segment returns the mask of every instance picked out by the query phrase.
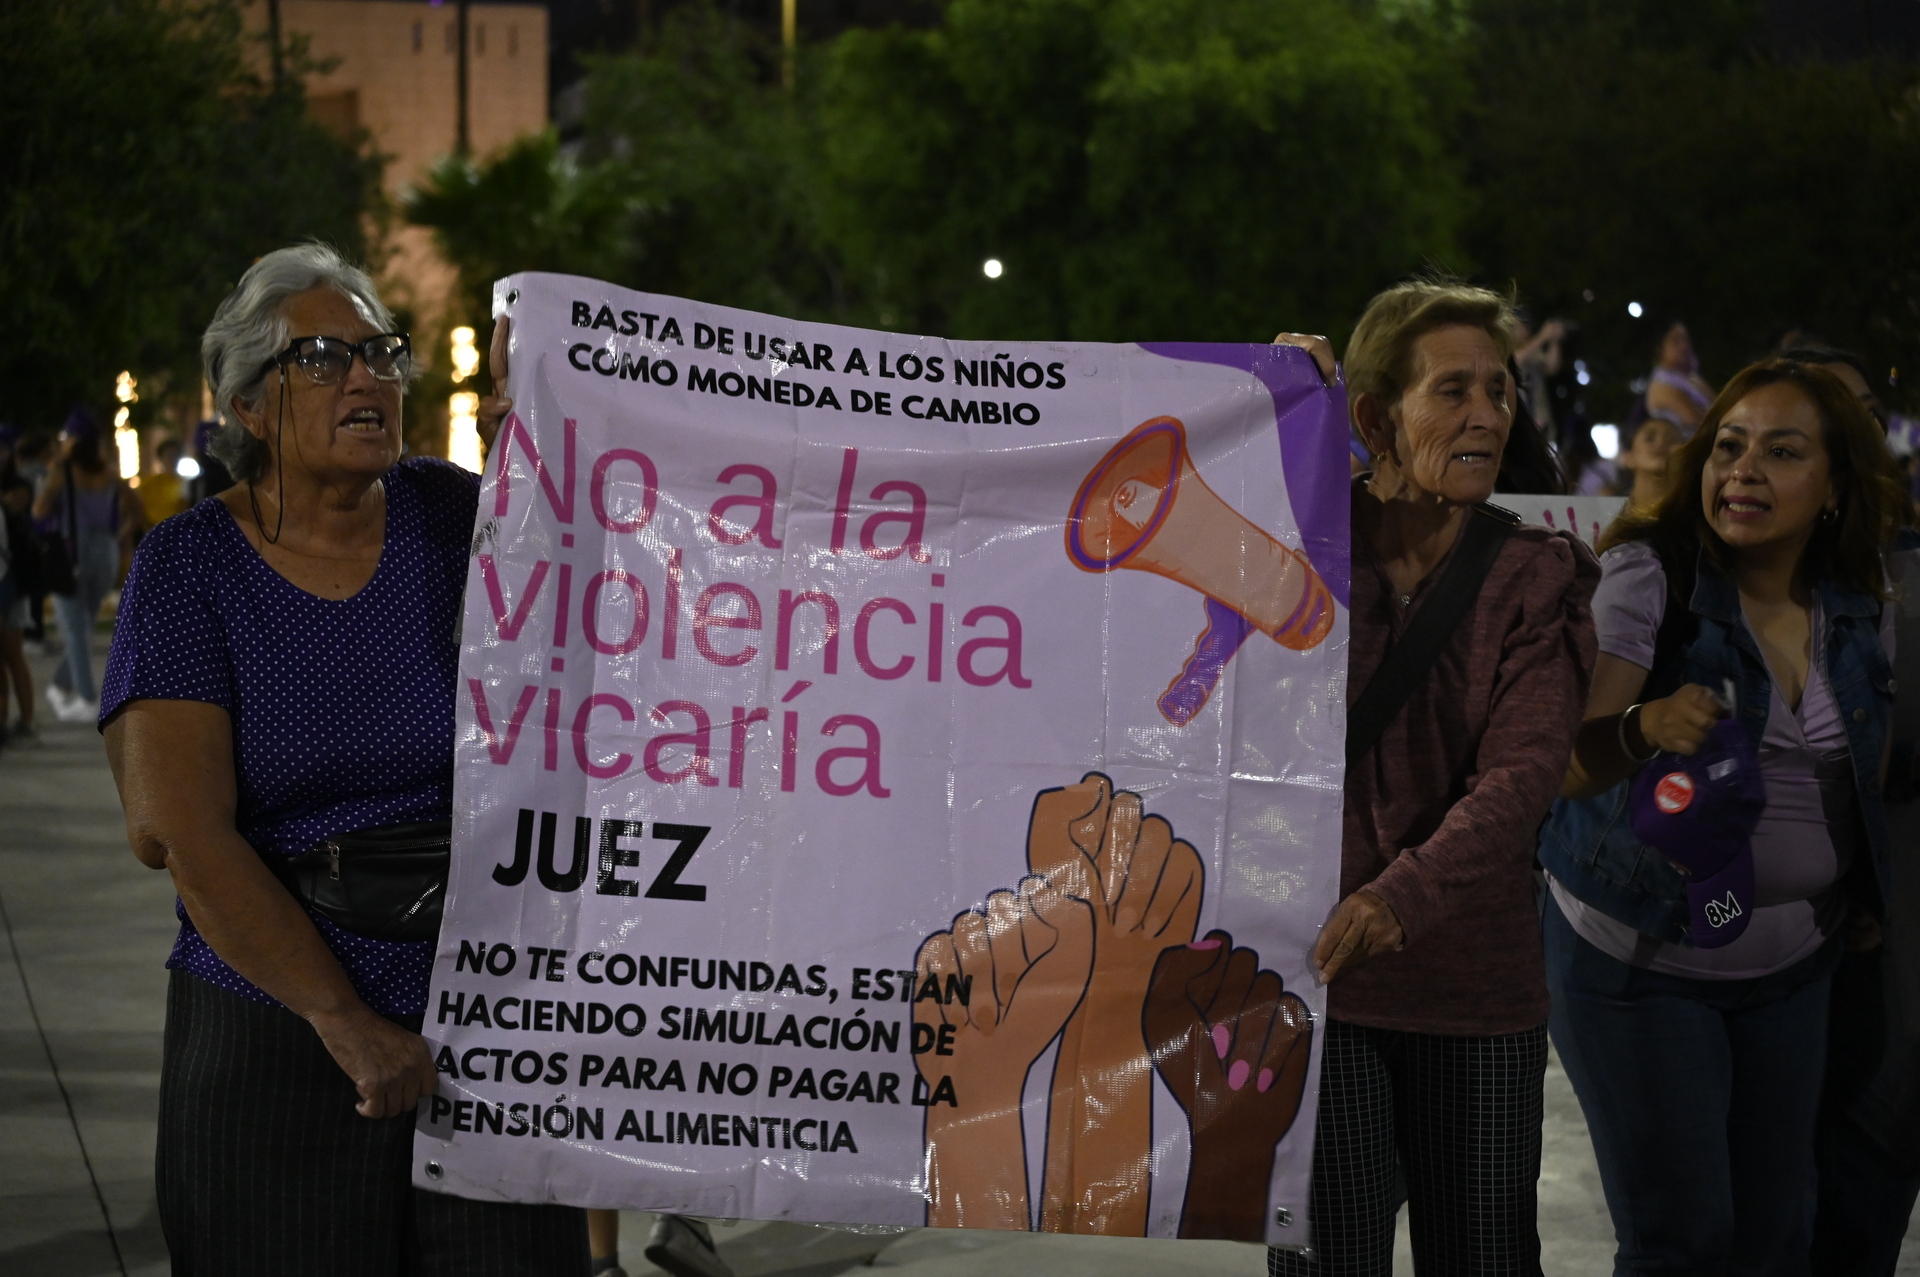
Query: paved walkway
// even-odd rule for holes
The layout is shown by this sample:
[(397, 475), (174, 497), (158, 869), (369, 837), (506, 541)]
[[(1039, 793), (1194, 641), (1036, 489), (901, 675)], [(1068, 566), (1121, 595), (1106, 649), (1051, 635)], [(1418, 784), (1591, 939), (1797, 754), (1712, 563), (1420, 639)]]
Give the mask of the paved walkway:
[[(121, 814), (98, 735), (89, 727), (56, 725), (43, 699), (38, 707), (43, 745), (0, 752), (0, 904), (6, 933), (0, 941), (0, 1164), (0, 1272), (12, 1277), (81, 1277), (122, 1272), (159, 1277), (170, 1271), (153, 1201), (152, 1166), (165, 983), (164, 961), (174, 928), (170, 879), (140, 867), (127, 851)], [(52, 663), (35, 659), (35, 678), (44, 679)]]
[[(120, 811), (97, 734), (90, 728), (51, 724), (42, 701), (43, 745), (0, 753), (0, 1073), (0, 1268), (7, 1277), (164, 1277), (169, 1268), (153, 1205), (152, 1162), (167, 953), (174, 929), (169, 878), (138, 866), (126, 849)], [(1052, 1277), (1261, 1277), (1265, 1253), (1256, 1246), (922, 1230), (874, 1236), (793, 1224), (742, 1223), (720, 1229), (722, 1248), (740, 1277), (829, 1277), (868, 1266), (894, 1277), (969, 1277), (1013, 1271)], [(1558, 1063), (1550, 1065), (1540, 1212), (1544, 1271), (1552, 1277), (1609, 1273), (1613, 1246), (1586, 1130)], [(658, 1274), (638, 1256), (650, 1218), (634, 1212), (622, 1218), (631, 1277)], [(1920, 1277), (1920, 1228), (1911, 1233), (1899, 1272)], [(1403, 1225), (1396, 1274), (1412, 1273)], [(36, 659), (36, 676), (44, 678), (51, 665)]]

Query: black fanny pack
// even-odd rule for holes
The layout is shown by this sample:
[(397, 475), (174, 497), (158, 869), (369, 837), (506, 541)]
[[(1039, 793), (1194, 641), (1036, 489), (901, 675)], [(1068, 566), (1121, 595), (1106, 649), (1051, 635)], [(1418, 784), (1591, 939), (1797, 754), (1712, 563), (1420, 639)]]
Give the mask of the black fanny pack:
[(438, 938), (450, 862), (450, 820), (440, 820), (353, 831), (334, 835), (306, 854), (289, 858), (269, 855), (266, 860), (296, 899), (348, 931), (369, 938), (395, 942), (430, 941)]

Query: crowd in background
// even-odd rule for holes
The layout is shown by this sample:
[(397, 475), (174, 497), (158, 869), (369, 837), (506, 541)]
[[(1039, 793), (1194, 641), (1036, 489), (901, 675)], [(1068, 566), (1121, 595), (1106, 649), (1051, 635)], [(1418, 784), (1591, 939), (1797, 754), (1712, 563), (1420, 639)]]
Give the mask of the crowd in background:
[(40, 740), (34, 679), (26, 657), (29, 644), (60, 663), (44, 691), (48, 708), (59, 722), (93, 722), (99, 711), (91, 645), (104, 606), (117, 595), (144, 532), (229, 484), (223, 465), (203, 447), (211, 422), (197, 431), (195, 454), (189, 458), (177, 437), (160, 437), (140, 475), (122, 479), (112, 437), (91, 410), (77, 406), (58, 430), (25, 430), (0, 423), (0, 744), (0, 748), (29, 746)]
[[(1647, 372), (1631, 379), (1632, 404), (1619, 424), (1590, 421), (1583, 398), (1592, 376), (1585, 362), (1568, 358), (1566, 347), (1578, 329), (1557, 317), (1533, 327), (1522, 309), (1512, 365), (1521, 403), (1556, 460), (1560, 486), (1545, 491), (1626, 497), (1635, 509), (1651, 508), (1667, 492), (1669, 457), (1692, 436), (1715, 398), (1716, 388), (1703, 374), (1688, 325), (1676, 318), (1659, 331)], [(1891, 370), (1874, 371), (1860, 355), (1830, 345), (1801, 327), (1783, 330), (1770, 350), (1753, 352), (1755, 360), (1771, 354), (1827, 366), (1852, 388), (1878, 422), (1915, 498), (1920, 500), (1920, 419), (1888, 410), (1874, 387), (1891, 384)], [(1535, 489), (1503, 482), (1503, 491), (1523, 492)]]

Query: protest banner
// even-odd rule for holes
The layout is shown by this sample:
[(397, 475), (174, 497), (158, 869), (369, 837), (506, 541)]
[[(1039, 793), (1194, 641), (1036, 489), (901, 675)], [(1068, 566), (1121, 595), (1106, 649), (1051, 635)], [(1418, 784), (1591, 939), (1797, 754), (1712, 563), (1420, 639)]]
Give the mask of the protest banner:
[(454, 863), (424, 1031), (442, 1072), (417, 1126), (415, 1183), (471, 1197), (810, 1221), (990, 1227), (1304, 1243), (1323, 1000), (1307, 958), (1338, 890), (1349, 565), (1345, 405), (1300, 350), (1259, 346), (954, 342), (781, 319), (534, 273), (497, 285), (495, 313), (512, 317), (513, 409), (487, 463), (468, 579), (459, 703)]
[(1511, 510), (1526, 522), (1572, 533), (1595, 550), (1603, 534), (1626, 505), (1626, 498), (1615, 496), (1578, 496), (1523, 494), (1502, 494), (1494, 498), (1495, 503)]

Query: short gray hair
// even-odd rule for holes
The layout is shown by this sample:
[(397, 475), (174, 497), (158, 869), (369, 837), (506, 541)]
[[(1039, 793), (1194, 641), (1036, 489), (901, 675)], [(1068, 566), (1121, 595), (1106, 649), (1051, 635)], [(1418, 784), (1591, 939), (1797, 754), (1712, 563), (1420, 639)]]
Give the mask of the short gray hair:
[(290, 325), (282, 310), (291, 297), (321, 286), (333, 287), (351, 302), (364, 320), (382, 332), (393, 330), (394, 321), (366, 271), (348, 262), (336, 249), (315, 241), (276, 250), (257, 259), (217, 309), (200, 343), (203, 365), (222, 423), (208, 447), (239, 482), (261, 478), (272, 460), (268, 444), (252, 435), (231, 411), (236, 400), (253, 410), (261, 405), (267, 367), (290, 339)]

